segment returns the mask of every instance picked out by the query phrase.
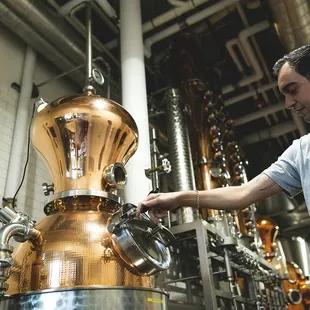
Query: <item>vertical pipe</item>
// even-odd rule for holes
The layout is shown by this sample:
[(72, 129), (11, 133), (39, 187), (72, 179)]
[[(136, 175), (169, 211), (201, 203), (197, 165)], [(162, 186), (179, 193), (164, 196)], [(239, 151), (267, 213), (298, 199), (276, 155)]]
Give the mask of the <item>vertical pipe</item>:
[[(196, 189), (195, 184), (193, 164), (190, 148), (189, 136), (182, 106), (181, 97), (178, 89), (169, 89), (165, 95), (165, 99), (167, 102), (168, 132), (171, 160), (172, 172), (174, 191), (186, 191)], [(178, 224), (189, 223), (194, 221), (199, 218), (199, 212), (195, 209), (185, 206), (183, 206), (177, 209), (177, 220)]]
[(142, 30), (141, 13), (140, 0), (120, 0), (121, 34), (120, 32), (121, 48), (122, 89), (122, 102), (124, 107), (133, 117), (138, 126), (139, 134), (139, 146), (135, 155), (131, 158), (126, 166), (128, 177), (128, 184), (125, 189), (125, 201), (136, 204), (147, 195), (151, 188), (151, 181), (145, 176), (145, 169), (151, 168), (149, 128), (147, 102), (145, 72)]
[[(158, 162), (159, 154), (157, 146), (157, 134), (156, 129), (152, 128), (151, 129), (151, 148), (152, 146), (151, 154), (151, 158), (152, 168), (156, 168), (158, 166)], [(159, 177), (159, 173), (158, 171), (154, 171), (152, 174), (151, 178), (152, 182), (152, 188), (155, 189), (157, 188), (160, 189)]]
[(33, 76), (35, 68), (36, 60), (36, 54), (33, 49), (29, 46), (27, 46), (22, 77), (21, 88), (17, 109), (15, 121), (14, 131), (12, 141), (11, 150), (8, 169), (7, 179), (5, 189), (4, 197), (14, 197), (16, 191), (20, 183), (21, 177), (22, 167), (24, 163), (23, 159), (24, 151), (26, 143), (25, 142), (29, 119), (29, 105), (31, 98), (32, 89), (33, 81)]
[(93, 9), (91, 7), (88, 3), (86, 6), (86, 84), (84, 85), (88, 86), (91, 84), (92, 74), (92, 22), (91, 17), (92, 19), (92, 14), (91, 10)]
[(236, 297), (236, 292), (235, 294), (236, 286), (236, 282), (233, 273), (232, 266), (231, 268), (230, 256), (227, 248), (225, 248), (223, 249), (224, 253), (224, 261), (227, 277), (228, 283), (229, 281), (229, 286), (231, 294), (233, 307), (234, 310), (238, 310), (239, 309), (237, 304)]

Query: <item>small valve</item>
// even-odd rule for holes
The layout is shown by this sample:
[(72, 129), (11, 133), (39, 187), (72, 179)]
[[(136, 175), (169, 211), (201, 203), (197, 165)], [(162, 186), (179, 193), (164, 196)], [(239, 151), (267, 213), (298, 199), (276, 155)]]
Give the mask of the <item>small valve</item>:
[(157, 172), (161, 173), (165, 173), (167, 174), (171, 172), (171, 166), (170, 161), (166, 158), (162, 158), (162, 163), (161, 165), (151, 169), (146, 169), (145, 172), (146, 176), (149, 178), (151, 177), (152, 173)]
[(171, 166), (170, 162), (167, 158), (163, 158), (162, 161), (162, 171), (167, 174), (171, 172)]
[(49, 196), (51, 192), (54, 193), (55, 189), (55, 187), (53, 183), (51, 184), (43, 183), (42, 186), (43, 191), (45, 196)]

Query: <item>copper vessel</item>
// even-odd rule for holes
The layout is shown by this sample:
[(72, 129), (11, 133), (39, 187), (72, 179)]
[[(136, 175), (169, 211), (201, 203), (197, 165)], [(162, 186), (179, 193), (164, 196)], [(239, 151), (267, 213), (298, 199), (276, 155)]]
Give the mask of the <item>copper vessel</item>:
[(283, 279), (283, 287), (288, 304), (288, 309), (293, 310), (302, 310), (307, 309), (305, 305), (309, 302), (310, 291), (306, 280), (301, 269), (300, 269), (298, 265), (293, 262), (287, 262), (280, 248), (280, 241), (276, 240), (279, 230), (279, 228), (273, 220), (266, 217), (264, 217), (257, 220), (256, 224), (263, 244), (263, 255), (266, 260), (275, 266), (276, 271), (280, 273)]
[[(60, 98), (48, 105), (36, 115), (32, 127), (32, 143), (34, 147), (41, 156), (49, 169), (55, 188), (55, 193), (61, 192), (73, 189), (87, 189), (109, 191), (113, 186), (106, 176), (109, 172), (108, 168), (111, 164), (120, 163), (124, 166), (137, 149), (138, 141), (138, 129), (133, 119), (127, 111), (115, 102), (98, 96), (84, 94)], [(120, 168), (116, 168), (116, 182), (115, 187), (125, 182), (124, 172)]]
[(286, 266), (288, 271), (288, 279), (283, 280), (283, 287), (289, 302), (288, 309), (291, 310), (302, 310), (306, 309), (305, 305), (303, 303), (303, 296), (302, 292), (306, 293), (306, 286), (305, 281), (302, 270), (300, 269), (298, 265), (293, 262), (287, 262)]
[[(228, 185), (228, 177), (225, 162), (225, 158), (223, 148), (221, 128), (221, 124), (219, 120), (219, 109), (221, 98), (219, 94), (213, 92), (213, 89), (205, 89), (199, 80), (192, 80), (187, 83), (187, 93), (189, 100), (191, 115), (191, 123), (189, 124), (194, 164), (195, 162), (195, 177), (197, 190), (207, 190)], [(212, 221), (220, 216), (221, 211), (209, 209), (204, 211), (203, 217)]]
[[(35, 226), (35, 232), (40, 234), (40, 238), (32, 238), (16, 247), (12, 255), (14, 263), (10, 271), (7, 293), (10, 297), (1, 303), (0, 309), (24, 309), (22, 305), (26, 305), (30, 308), (47, 309), (48, 300), (55, 299), (59, 303), (81, 294), (82, 300), (70, 307), (65, 305), (64, 309), (80, 309), (77, 304), (90, 309), (120, 309), (120, 300), (129, 298), (133, 308), (154, 309), (166, 309), (167, 294), (154, 288), (154, 272), (141, 271), (131, 265), (136, 262), (124, 261), (122, 249), (115, 242), (115, 233), (108, 228), (113, 216), (120, 210), (122, 203), (115, 190), (125, 186), (127, 177), (124, 166), (137, 149), (138, 141), (138, 130), (133, 118), (122, 106), (110, 100), (88, 93), (61, 98), (49, 104), (41, 104), (32, 124), (32, 144), (45, 162), (52, 176), (53, 184), (47, 187), (55, 193), (49, 198), (44, 210), (47, 216)], [(146, 242), (142, 246), (145, 251), (149, 251), (150, 260), (161, 263), (166, 257), (161, 256), (157, 236), (154, 240), (145, 238)], [(88, 299), (94, 299), (101, 303), (113, 290), (115, 297), (110, 305), (94, 305)], [(125, 220), (116, 231), (127, 227)], [(38, 305), (33, 302), (37, 300)]]
[(271, 263), (276, 254), (275, 252), (275, 248), (276, 244), (275, 242), (279, 231), (279, 228), (273, 220), (269, 218), (264, 217), (257, 219), (256, 226), (257, 228), (261, 239), (263, 244), (263, 255), (266, 260)]
[[(217, 86), (219, 86), (217, 78), (218, 70), (213, 68), (206, 73), (206, 69), (198, 64), (202, 63), (199, 41), (197, 35), (193, 33), (183, 33), (175, 41), (171, 49), (168, 67), (172, 69), (166, 73), (170, 75), (171, 83), (178, 86), (183, 89), (188, 99), (188, 104), (186, 108), (189, 116), (188, 127), (192, 157), (194, 164), (195, 183), (198, 190), (207, 190), (227, 185), (225, 162), (223, 159), (223, 148), (221, 138), (220, 125), (217, 117), (221, 99), (220, 93), (222, 88)], [(221, 216), (221, 211), (209, 209), (201, 209), (203, 219), (213, 220)]]

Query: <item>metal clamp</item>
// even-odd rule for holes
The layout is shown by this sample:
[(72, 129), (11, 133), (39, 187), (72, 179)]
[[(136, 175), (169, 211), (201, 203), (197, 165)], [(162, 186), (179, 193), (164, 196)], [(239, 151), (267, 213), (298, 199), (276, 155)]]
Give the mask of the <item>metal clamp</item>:
[(136, 215), (136, 211), (137, 207), (134, 205), (130, 203), (127, 203), (121, 206), (120, 212), (123, 214), (119, 217), (119, 220), (113, 223), (113, 222), (109, 224), (107, 228), (110, 233), (114, 233), (115, 234), (120, 232), (123, 226), (129, 222), (133, 219), (134, 219)]
[(42, 186), (43, 191), (45, 196), (49, 196), (51, 192), (54, 194), (55, 188), (54, 184), (53, 183), (51, 184), (43, 183)]
[(146, 232), (146, 238), (154, 237), (161, 241), (167, 248), (172, 243), (176, 240), (176, 239), (173, 233), (168, 229), (160, 223), (153, 228), (148, 228)]

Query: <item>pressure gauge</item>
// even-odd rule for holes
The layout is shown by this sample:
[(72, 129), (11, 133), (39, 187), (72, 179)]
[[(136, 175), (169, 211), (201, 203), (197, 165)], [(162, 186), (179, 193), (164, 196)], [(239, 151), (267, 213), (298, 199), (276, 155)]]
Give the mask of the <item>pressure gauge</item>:
[(104, 78), (102, 74), (98, 69), (94, 68), (92, 71), (92, 75), (93, 79), (97, 84), (102, 85), (104, 84)]

